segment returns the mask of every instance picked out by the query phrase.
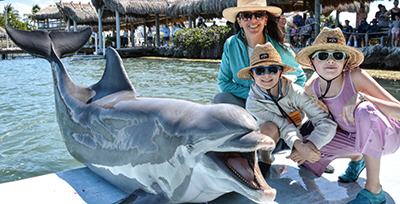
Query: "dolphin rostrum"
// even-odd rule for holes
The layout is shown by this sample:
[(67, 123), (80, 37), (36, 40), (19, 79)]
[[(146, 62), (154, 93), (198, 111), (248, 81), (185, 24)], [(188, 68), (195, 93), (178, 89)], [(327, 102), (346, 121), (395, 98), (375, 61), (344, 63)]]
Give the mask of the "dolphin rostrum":
[(67, 148), (71, 155), (90, 169), (111, 183), (131, 195), (128, 199), (133, 202), (164, 203), (208, 202), (228, 192), (236, 192), (258, 203), (264, 203), (274, 200), (277, 191), (268, 185), (259, 170), (257, 150), (273, 148), (275, 142), (260, 133), (256, 121), (248, 112), (237, 106), (226, 104), (203, 104), (179, 99), (142, 97), (137, 95), (125, 71), (121, 58), (113, 48), (107, 48), (105, 72), (99, 82), (89, 87), (80, 86), (72, 80), (60, 59), (63, 55), (76, 52), (86, 43), (91, 33), (91, 29), (86, 29), (80, 32), (21, 31), (6, 25), (7, 31), (14, 42), (21, 48), (37, 56), (47, 59), (50, 63), (52, 68), (57, 121)]

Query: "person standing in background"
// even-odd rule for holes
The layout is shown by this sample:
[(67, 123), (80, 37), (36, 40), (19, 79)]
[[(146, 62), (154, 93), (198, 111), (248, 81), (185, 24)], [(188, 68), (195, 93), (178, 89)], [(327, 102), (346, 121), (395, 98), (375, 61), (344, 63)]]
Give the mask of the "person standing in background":
[(163, 36), (163, 45), (169, 46), (170, 36), (170, 27), (169, 29), (168, 24), (165, 24), (165, 25), (162, 30), (164, 35)]

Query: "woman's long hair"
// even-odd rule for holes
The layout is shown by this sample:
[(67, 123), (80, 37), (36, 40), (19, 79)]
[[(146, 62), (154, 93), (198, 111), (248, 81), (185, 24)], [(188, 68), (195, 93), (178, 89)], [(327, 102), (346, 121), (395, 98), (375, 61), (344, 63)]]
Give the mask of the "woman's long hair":
[[(265, 26), (264, 30), (264, 34), (265, 34), (271, 37), (271, 38), (279, 43), (284, 44), (284, 42), (283, 35), (278, 26), (278, 21), (280, 17), (277, 17), (268, 12), (266, 12), (266, 15), (268, 15), (267, 26)], [(237, 19), (235, 22), (235, 27), (238, 32), (241, 29), (239, 25)], [(239, 18), (239, 14), (241, 13), (238, 13), (236, 17), (237, 18)]]

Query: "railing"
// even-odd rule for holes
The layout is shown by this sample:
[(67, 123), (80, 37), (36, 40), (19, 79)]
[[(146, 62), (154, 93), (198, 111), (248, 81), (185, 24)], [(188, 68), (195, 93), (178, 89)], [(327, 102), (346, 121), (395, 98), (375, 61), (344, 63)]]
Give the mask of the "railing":
[(38, 30), (64, 30), (66, 28), (66, 24), (62, 21), (57, 19), (49, 19), (48, 21), (42, 20), (40, 20), (37, 22)]

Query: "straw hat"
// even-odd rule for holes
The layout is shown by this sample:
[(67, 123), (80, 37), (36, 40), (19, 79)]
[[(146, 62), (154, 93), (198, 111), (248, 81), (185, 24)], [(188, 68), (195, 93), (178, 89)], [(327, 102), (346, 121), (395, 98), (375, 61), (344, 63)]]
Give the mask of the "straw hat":
[(346, 41), (340, 28), (331, 29), (324, 27), (320, 34), (317, 37), (312, 45), (303, 49), (299, 52), (297, 54), (295, 58), (296, 62), (303, 66), (310, 67), (309, 59), (311, 55), (317, 51), (324, 50), (335, 50), (344, 51), (349, 59), (343, 71), (353, 68), (357, 67), (364, 61), (364, 57), (363, 53), (359, 50), (353, 47), (346, 45)]
[(262, 66), (269, 67), (267, 66), (274, 65), (278, 65), (283, 67), (283, 71), (282, 74), (284, 74), (296, 71), (297, 69), (290, 66), (282, 63), (281, 57), (279, 54), (270, 42), (269, 42), (265, 44), (257, 44), (251, 56), (250, 61), (250, 66), (242, 69), (238, 72), (237, 77), (241, 79), (251, 79), (250, 70), (255, 67)]
[(267, 1), (265, 0), (237, 0), (237, 7), (233, 7), (227, 8), (223, 10), (223, 16), (229, 21), (233, 23), (235, 23), (237, 14), (240, 12), (247, 11), (266, 11), (276, 16), (280, 15), (282, 11), (279, 7), (271, 6), (267, 6)]

